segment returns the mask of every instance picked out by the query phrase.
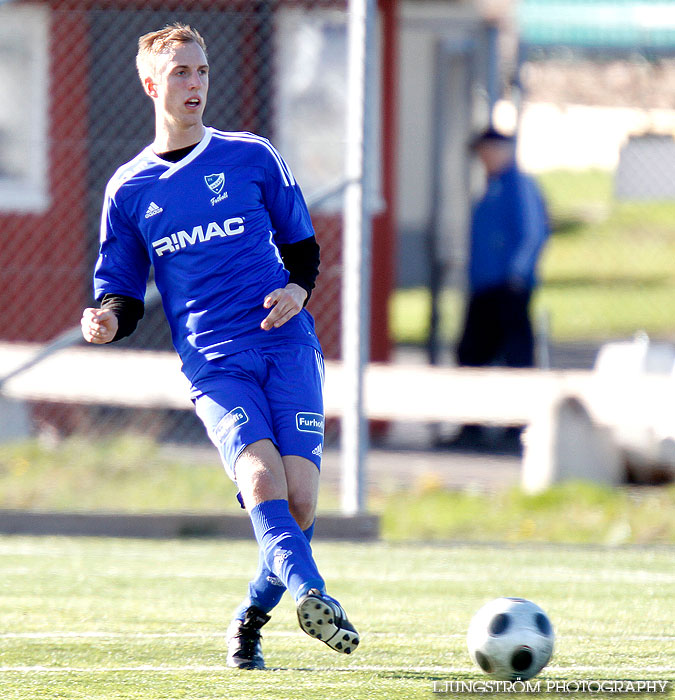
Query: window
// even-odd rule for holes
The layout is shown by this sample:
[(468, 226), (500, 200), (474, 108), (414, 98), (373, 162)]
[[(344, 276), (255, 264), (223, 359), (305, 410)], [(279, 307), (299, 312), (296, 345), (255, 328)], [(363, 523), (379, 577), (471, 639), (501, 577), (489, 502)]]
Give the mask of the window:
[[(345, 126), (347, 103), (347, 35), (346, 16), (344, 12), (325, 8), (308, 10), (290, 7), (279, 12), (277, 18), (277, 46), (276, 56), (277, 84), (276, 125), (274, 137), (281, 152), (309, 200), (319, 193), (327, 193), (338, 188), (334, 196), (323, 199), (318, 209), (325, 213), (336, 213), (342, 210), (343, 193), (338, 184), (344, 181)], [(380, 118), (379, 85), (375, 85), (373, 99), (367, 107), (368, 126), (375, 164), (367, 175), (366, 196), (372, 212), (381, 211), (380, 184)], [(379, 81), (379, 64), (375, 82)], [(379, 57), (379, 44), (375, 52)]]
[(49, 16), (47, 8), (35, 5), (25, 6), (7, 4), (0, 6), (0, 126), (0, 212), (42, 212), (49, 205), (47, 140), (48, 110), (48, 74)]

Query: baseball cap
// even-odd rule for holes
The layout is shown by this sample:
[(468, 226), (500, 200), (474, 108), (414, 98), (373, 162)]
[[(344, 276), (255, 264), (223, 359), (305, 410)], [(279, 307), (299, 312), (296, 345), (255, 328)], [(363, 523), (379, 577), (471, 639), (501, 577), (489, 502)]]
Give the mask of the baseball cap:
[(515, 141), (515, 137), (504, 133), (491, 126), (474, 136), (470, 143), (470, 149), (474, 150), (479, 146), (485, 143), (504, 144), (513, 144)]

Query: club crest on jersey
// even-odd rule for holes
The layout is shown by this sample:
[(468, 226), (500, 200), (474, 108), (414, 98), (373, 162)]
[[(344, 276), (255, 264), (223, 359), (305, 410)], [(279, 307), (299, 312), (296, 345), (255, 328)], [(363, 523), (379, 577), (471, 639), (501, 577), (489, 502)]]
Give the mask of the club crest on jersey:
[(220, 172), (222, 173), (207, 175), (204, 177), (206, 183), (209, 188), (214, 194), (218, 195), (222, 192), (225, 182), (224, 173)]
[(224, 172), (219, 173), (215, 173), (204, 177), (205, 182), (208, 187), (216, 196), (210, 199), (212, 206), (228, 197), (228, 193), (223, 191), (225, 181)]

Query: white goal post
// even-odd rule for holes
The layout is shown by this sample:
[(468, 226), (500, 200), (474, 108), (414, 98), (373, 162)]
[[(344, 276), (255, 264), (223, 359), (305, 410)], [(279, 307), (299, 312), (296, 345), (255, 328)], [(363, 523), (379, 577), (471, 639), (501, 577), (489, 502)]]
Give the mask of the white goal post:
[(346, 138), (345, 165), (346, 188), (344, 192), (342, 314), (342, 347), (344, 398), (341, 427), (341, 504), (344, 515), (355, 515), (364, 512), (366, 507), (365, 470), (367, 447), (367, 422), (365, 417), (363, 391), (364, 371), (369, 355), (371, 215), (365, 189), (373, 158), (373, 144), (369, 141), (367, 123), (369, 105), (374, 96), (373, 87), (373, 28), (376, 8), (374, 0), (349, 0)]

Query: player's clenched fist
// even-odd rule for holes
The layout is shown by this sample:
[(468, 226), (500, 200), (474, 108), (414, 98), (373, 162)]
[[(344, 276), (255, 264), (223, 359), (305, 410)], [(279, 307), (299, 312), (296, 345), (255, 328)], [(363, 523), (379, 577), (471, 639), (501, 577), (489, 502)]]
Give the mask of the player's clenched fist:
[(118, 320), (112, 310), (108, 309), (86, 308), (83, 313), (81, 321), (82, 332), (84, 339), (88, 342), (98, 344), (104, 344), (112, 341), (116, 334), (118, 329)]
[(271, 308), (272, 310), (262, 322), (261, 327), (264, 331), (273, 328), (277, 328), (281, 326), (302, 310), (307, 294), (306, 290), (294, 283), (289, 283), (286, 287), (276, 289), (266, 296), (263, 305), (266, 309)]

